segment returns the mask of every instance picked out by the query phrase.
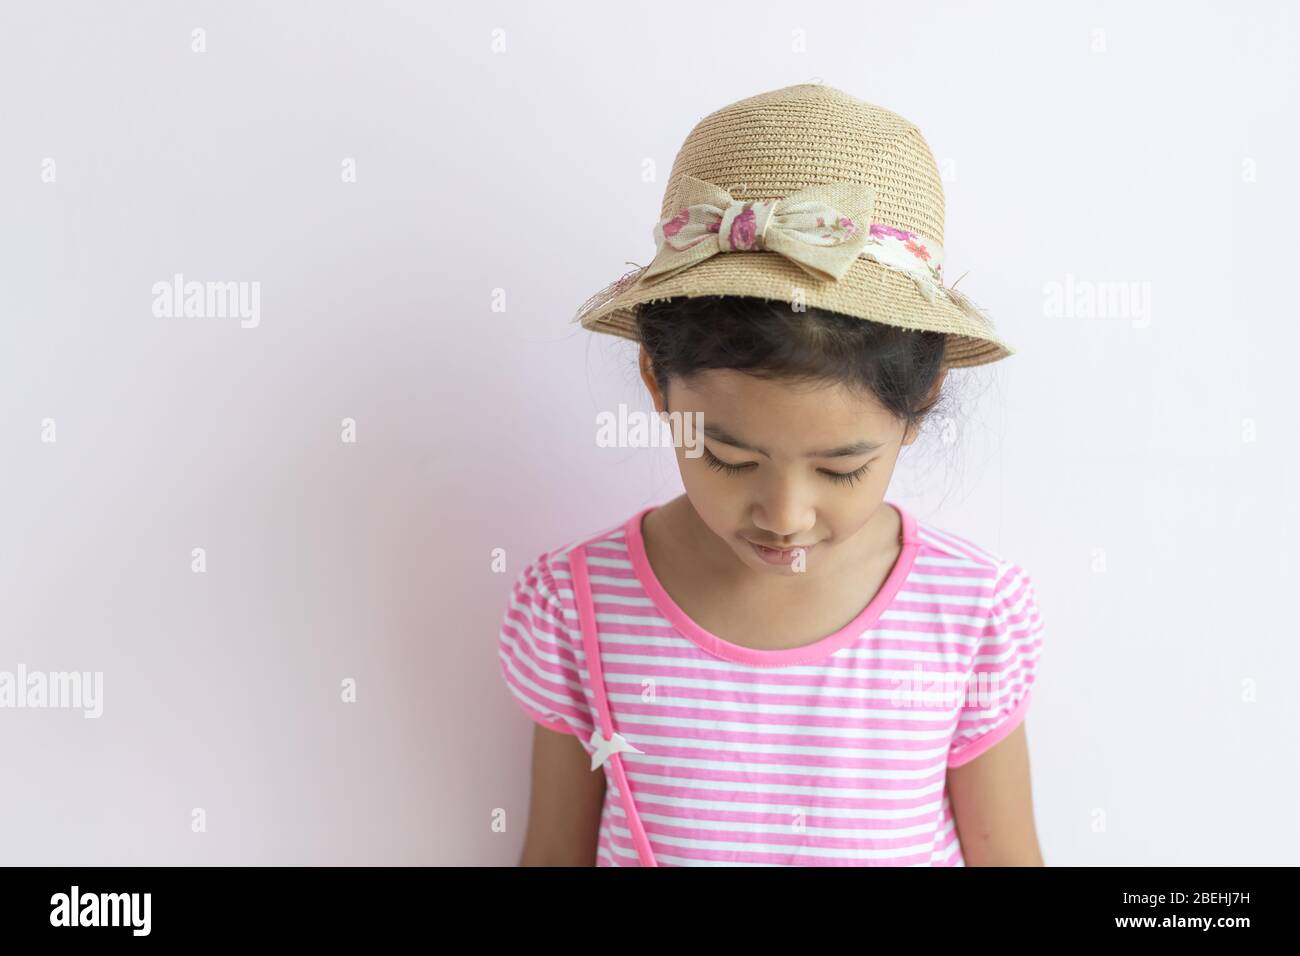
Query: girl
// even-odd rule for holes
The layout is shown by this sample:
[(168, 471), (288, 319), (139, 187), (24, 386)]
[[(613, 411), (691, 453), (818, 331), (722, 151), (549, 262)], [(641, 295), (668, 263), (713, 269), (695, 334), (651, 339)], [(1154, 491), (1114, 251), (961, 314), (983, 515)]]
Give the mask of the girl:
[(675, 161), (655, 233), (656, 257), (588, 300), (577, 316), (583, 327), (637, 340), (642, 378), (658, 412), (687, 414), (702, 424), (703, 448), (675, 448), (685, 493), (593, 535), (537, 556), (515, 580), (498, 641), (503, 679), (536, 727), (524, 865), (1043, 865), (1034, 827), (1024, 721), (1044, 633), (1032, 581), (1019, 565), (927, 523), (885, 496), (896, 460), (940, 399), (947, 369), (991, 363), (1012, 354), (977, 308), (942, 282), (943, 195), (934, 159), (918, 130), (901, 117), (823, 85), (809, 83), (754, 96), (708, 115), (695, 126)]

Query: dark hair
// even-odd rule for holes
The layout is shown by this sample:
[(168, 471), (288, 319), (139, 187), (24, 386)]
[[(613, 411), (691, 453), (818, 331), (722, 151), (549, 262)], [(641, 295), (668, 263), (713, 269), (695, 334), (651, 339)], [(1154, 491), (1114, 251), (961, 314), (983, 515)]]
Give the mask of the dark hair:
[(813, 307), (795, 312), (787, 302), (740, 296), (707, 296), (690, 298), (678, 297), (635, 306), (640, 340), (649, 354), (658, 387), (667, 396), (669, 379), (676, 377), (688, 381), (695, 373), (708, 369), (736, 369), (756, 376), (803, 384), (840, 384), (860, 393), (867, 392), (909, 428), (923, 421), (939, 401), (930, 395), (942, 372), (945, 338), (942, 333), (905, 329)]

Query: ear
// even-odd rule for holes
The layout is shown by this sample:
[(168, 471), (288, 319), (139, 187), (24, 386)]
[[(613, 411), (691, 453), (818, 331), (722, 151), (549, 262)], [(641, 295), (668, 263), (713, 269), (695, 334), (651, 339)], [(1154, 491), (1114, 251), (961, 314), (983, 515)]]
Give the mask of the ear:
[(666, 397), (662, 393), (654, 377), (653, 364), (644, 345), (641, 345), (639, 351), (639, 365), (641, 378), (652, 398), (656, 411), (661, 412), (666, 411)]

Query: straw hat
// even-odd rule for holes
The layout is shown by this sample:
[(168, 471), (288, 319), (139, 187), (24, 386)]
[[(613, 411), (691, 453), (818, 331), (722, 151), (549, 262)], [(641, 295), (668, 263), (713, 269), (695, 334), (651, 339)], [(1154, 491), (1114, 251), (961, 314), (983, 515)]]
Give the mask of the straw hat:
[(905, 328), (946, 334), (945, 366), (982, 366), (1015, 353), (994, 331), (991, 321), (966, 296), (943, 284), (944, 196), (933, 153), (917, 128), (902, 117), (821, 83), (794, 85), (747, 98), (708, 114), (694, 126), (674, 161), (658, 220), (651, 231), (657, 247), (651, 263), (623, 275), (587, 300), (573, 319), (587, 329), (637, 340), (634, 306), (677, 296), (747, 295), (798, 303)]

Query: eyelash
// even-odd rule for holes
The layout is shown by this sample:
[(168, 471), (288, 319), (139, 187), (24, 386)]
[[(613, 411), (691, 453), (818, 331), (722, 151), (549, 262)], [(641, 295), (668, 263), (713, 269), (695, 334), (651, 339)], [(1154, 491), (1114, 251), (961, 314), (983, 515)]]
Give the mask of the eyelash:
[[(719, 460), (705, 445), (703, 449), (706, 464), (712, 469), (734, 475), (748, 470), (754, 463), (748, 463), (744, 465), (733, 465)], [(862, 478), (869, 471), (870, 461), (854, 471), (849, 473), (838, 473), (821, 469), (819, 471), (835, 483), (850, 486)]]

